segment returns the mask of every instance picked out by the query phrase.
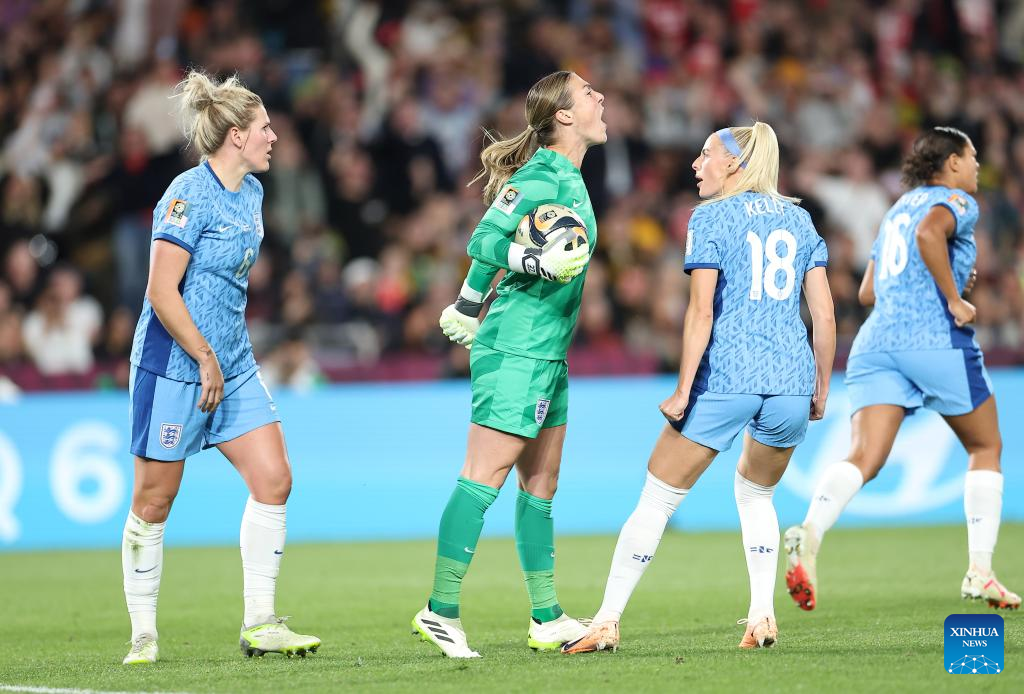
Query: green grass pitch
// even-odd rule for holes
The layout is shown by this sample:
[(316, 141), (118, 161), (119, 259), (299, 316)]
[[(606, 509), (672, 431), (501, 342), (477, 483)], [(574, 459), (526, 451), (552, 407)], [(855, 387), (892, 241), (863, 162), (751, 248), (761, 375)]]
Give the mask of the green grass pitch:
[[(126, 668), (121, 663), (130, 630), (122, 596), (119, 551), (0, 554), (0, 691), (13, 686), (128, 691), (195, 692), (365, 691), (462, 692), (510, 691), (865, 692), (1024, 691), (1024, 613), (1000, 611), (1006, 622), (1006, 662), (1003, 674), (970, 679), (943, 671), (943, 621), (950, 613), (990, 611), (986, 606), (959, 600), (959, 587), (965, 566), (965, 532), (962, 526), (906, 529), (838, 530), (829, 535), (820, 558), (819, 610), (801, 613), (785, 594), (781, 572), (775, 601), (781, 639), (774, 650), (737, 650), (749, 593), (738, 533), (668, 533), (625, 614), (620, 652), (572, 656), (531, 652), (526, 645), (528, 606), (512, 540), (483, 540), (463, 590), (463, 617), (472, 645), (485, 656), (477, 661), (450, 661), (410, 634), (409, 621), (428, 596), (434, 553), (432, 541), (288, 546), (277, 595), (279, 613), (293, 615), (293, 628), (320, 636), (325, 644), (315, 656), (290, 660), (274, 654), (250, 660), (240, 655), (237, 643), (241, 606), (241, 571), (237, 547), (166, 550), (159, 618), (161, 661), (154, 666)], [(574, 616), (591, 616), (601, 599), (614, 536), (559, 538), (557, 575), (560, 603)], [(1011, 589), (1024, 590), (1024, 525), (1003, 525), (995, 567)]]

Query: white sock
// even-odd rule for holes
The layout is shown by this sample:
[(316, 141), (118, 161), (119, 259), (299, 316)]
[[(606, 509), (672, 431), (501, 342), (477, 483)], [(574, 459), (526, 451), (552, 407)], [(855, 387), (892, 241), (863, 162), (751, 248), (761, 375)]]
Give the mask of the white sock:
[(658, 479), (649, 472), (637, 506), (622, 528), (614, 552), (602, 605), (592, 622), (618, 621), (634, 589), (654, 556), (668, 521), (689, 490), (672, 487)]
[(276, 582), (284, 549), (286, 532), (286, 506), (262, 504), (250, 496), (247, 501), (241, 524), (240, 543), (243, 570), (244, 626), (249, 627), (270, 621), (275, 615), (275, 600)]
[(775, 487), (766, 487), (749, 481), (736, 471), (734, 483), (734, 492), (741, 526), (742, 538), (748, 570), (751, 596), (748, 619), (752, 620), (765, 616), (774, 615), (773, 597), (778, 563), (779, 525), (772, 499)]
[(969, 470), (966, 474), (965, 483), (964, 506), (967, 524), (970, 563), (977, 569), (986, 574), (991, 572), (993, 553), (997, 542), (1001, 513), (1003, 486), (1003, 475), (999, 472), (987, 470)]
[(831, 465), (825, 470), (814, 491), (803, 525), (810, 525), (816, 534), (819, 544), (826, 531), (832, 527), (843, 510), (864, 484), (864, 479), (860, 469), (846, 460)]
[(132, 641), (145, 633), (157, 638), (156, 611), (162, 568), (163, 538), (165, 523), (148, 523), (129, 511), (123, 533), (122, 554), (123, 583), (126, 602), (132, 625)]

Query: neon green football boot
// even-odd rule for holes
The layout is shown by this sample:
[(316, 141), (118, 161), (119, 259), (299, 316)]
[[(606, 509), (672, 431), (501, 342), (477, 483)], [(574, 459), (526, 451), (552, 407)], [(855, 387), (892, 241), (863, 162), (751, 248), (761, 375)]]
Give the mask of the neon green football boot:
[(272, 621), (242, 629), (240, 633), (240, 649), (244, 656), (251, 657), (260, 657), (267, 653), (275, 652), (283, 654), (290, 658), (294, 655), (305, 657), (307, 653), (315, 653), (321, 644), (321, 640), (317, 637), (309, 635), (298, 634), (294, 632), (284, 624), (285, 618), (276, 618)]

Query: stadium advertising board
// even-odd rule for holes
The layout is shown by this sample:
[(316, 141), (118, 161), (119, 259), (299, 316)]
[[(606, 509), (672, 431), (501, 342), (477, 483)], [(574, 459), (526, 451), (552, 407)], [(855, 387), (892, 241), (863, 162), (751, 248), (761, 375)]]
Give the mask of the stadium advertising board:
[[(463, 460), (470, 401), (468, 383), (334, 385), (311, 393), (275, 392), (295, 473), (288, 522), (289, 542), (431, 537)], [(0, 550), (119, 546), (132, 480), (126, 393), (32, 394), (0, 406)], [(554, 509), (557, 533), (615, 533), (633, 509), (643, 483), (647, 458), (664, 422), (656, 407), (675, 384), (672, 378), (572, 379), (569, 424), (562, 475)], [(966, 456), (940, 417), (923, 410), (906, 421), (886, 469), (851, 504), (837, 526), (963, 523), (962, 494)], [(247, 492), (240, 478), (215, 450), (191, 458), (167, 528), (168, 544), (235, 544)], [(841, 382), (836, 382), (825, 420), (812, 425), (774, 497), (782, 527), (801, 521), (821, 467), (844, 457), (849, 445), (849, 404)], [(672, 519), (673, 527), (692, 530), (739, 529), (733, 497), (733, 471), (741, 445), (738, 438), (731, 450), (719, 457)], [(1024, 410), (1024, 370), (993, 371), (1002, 417), (1005, 459), (1012, 462), (1024, 448), (1024, 433), (1007, 413)], [(515, 482), (512, 478), (487, 516), (486, 534), (512, 535)], [(1007, 464), (1003, 519), (1024, 521), (1024, 469)]]

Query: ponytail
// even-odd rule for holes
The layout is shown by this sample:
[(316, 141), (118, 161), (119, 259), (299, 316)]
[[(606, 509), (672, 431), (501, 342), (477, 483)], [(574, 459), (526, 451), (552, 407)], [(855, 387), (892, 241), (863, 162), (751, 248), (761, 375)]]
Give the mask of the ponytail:
[(480, 158), (484, 168), (470, 181), (470, 185), (487, 175), (483, 195), (484, 202), (490, 205), (515, 171), (528, 161), (539, 147), (537, 135), (531, 126), (512, 138), (501, 140), (485, 129), (484, 134), (491, 143), (482, 152)]
[(546, 76), (534, 84), (527, 94), (525, 111), (527, 128), (512, 138), (500, 139), (485, 130), (484, 136), (491, 142), (481, 153), (482, 170), (470, 181), (468, 186), (486, 177), (483, 197), (486, 204), (491, 204), (512, 175), (531, 158), (538, 148), (552, 144), (555, 136), (555, 114), (560, 110), (567, 110), (573, 107), (572, 97), (568, 87), (572, 73), (567, 71), (559, 71)]
[(714, 202), (746, 192), (754, 192), (795, 203), (800, 203), (800, 198), (781, 195), (778, 191), (779, 163), (780, 152), (777, 137), (771, 126), (764, 122), (756, 121), (753, 126), (733, 127), (728, 128), (740, 150), (738, 157), (743, 167), (735, 188), (731, 191), (707, 200), (700, 204)]

